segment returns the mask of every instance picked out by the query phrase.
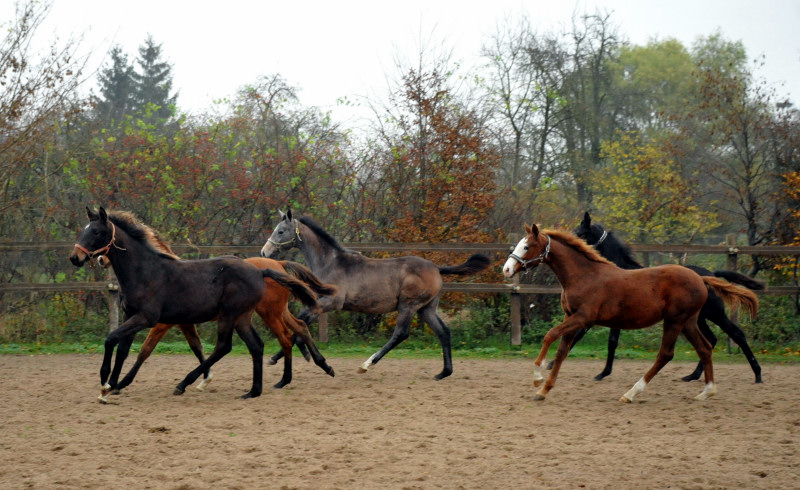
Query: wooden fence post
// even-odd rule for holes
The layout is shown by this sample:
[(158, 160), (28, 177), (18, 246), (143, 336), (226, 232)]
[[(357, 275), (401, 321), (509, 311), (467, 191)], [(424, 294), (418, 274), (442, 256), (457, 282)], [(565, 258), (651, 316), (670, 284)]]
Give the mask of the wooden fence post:
[[(738, 261), (738, 249), (736, 246), (736, 234), (726, 234), (726, 246), (728, 246), (727, 263), (727, 269), (733, 271), (737, 271)], [(738, 310), (730, 311), (729, 317), (732, 322), (736, 323), (738, 320)], [(733, 347), (733, 342), (729, 335), (727, 344), (728, 348), (728, 354), (732, 353)]]
[(328, 313), (321, 313), (318, 318), (318, 341), (326, 344), (329, 340), (328, 329)]
[(106, 296), (108, 304), (109, 314), (109, 333), (115, 330), (119, 327), (119, 287), (117, 284), (109, 282)]
[(515, 275), (512, 280), (513, 285), (510, 295), (510, 303), (511, 335), (511, 346), (519, 346), (522, 344), (521, 321), (522, 295), (518, 293), (519, 275)]

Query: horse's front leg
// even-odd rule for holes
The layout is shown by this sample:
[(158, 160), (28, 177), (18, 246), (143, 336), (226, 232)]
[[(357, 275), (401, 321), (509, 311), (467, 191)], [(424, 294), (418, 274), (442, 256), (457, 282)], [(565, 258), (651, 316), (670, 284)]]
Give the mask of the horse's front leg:
[(143, 343), (134, 365), (125, 376), (116, 386), (115, 393), (128, 386), (135, 378), (141, 366), (151, 354), (156, 346), (172, 326), (171, 324), (157, 324), (155, 327), (151, 328), (146, 339)]
[(399, 310), (396, 326), (394, 331), (388, 342), (378, 351), (370, 356), (359, 368), (359, 373), (366, 373), (370, 367), (380, 361), (384, 355), (409, 337), (411, 320), (416, 311), (406, 307)]
[[(539, 354), (534, 362), (533, 384), (537, 387), (541, 385), (545, 380), (541, 370), (550, 347), (555, 340), (564, 336), (568, 337), (569, 343), (566, 343), (562, 340), (559, 345), (557, 356), (546, 385), (537, 394), (535, 400), (543, 400), (554, 384), (560, 364), (568, 354), (577, 331), (591, 325), (578, 316), (567, 316), (562, 323), (555, 327), (549, 330), (543, 339), (541, 348)], [(559, 362), (559, 355), (561, 358)]]
[[(113, 356), (114, 350), (123, 340), (132, 338), (141, 329), (152, 327), (156, 322), (149, 319), (143, 314), (139, 313), (127, 319), (121, 326), (110, 333), (105, 340), (104, 349), (104, 356), (100, 371), (101, 387), (101, 394), (98, 399), (102, 403), (107, 403), (107, 396), (113, 390), (113, 386), (109, 383), (109, 379), (111, 372), (111, 360)], [(120, 371), (122, 364), (118, 362)], [(119, 376), (119, 371), (115, 374)], [(130, 343), (128, 343), (128, 348), (130, 347)]]
[(549, 391), (554, 387), (561, 365), (569, 353), (571, 347), (575, 340), (576, 332), (570, 332), (561, 337), (554, 362), (547, 379), (544, 384), (539, 390), (534, 397), (534, 400), (540, 401), (544, 400)]

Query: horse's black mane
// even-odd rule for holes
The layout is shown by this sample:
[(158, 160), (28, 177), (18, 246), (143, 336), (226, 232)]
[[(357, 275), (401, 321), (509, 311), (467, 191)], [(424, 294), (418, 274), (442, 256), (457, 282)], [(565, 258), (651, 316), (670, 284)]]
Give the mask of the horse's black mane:
[(341, 252), (358, 254), (358, 252), (344, 248), (325, 230), (318, 224), (310, 218), (306, 216), (302, 216), (296, 219), (307, 226), (316, 234), (330, 247)]
[(607, 236), (605, 240), (607, 248), (616, 257), (609, 257), (610, 260), (623, 268), (641, 268), (643, 267), (634, 257), (631, 247), (616, 236), (613, 231), (607, 231)]
[(132, 213), (125, 211), (112, 211), (108, 213), (108, 218), (117, 226), (135, 240), (141, 242), (155, 253), (165, 258), (179, 260), (178, 256), (174, 254), (168, 244), (164, 242), (155, 230), (144, 224)]

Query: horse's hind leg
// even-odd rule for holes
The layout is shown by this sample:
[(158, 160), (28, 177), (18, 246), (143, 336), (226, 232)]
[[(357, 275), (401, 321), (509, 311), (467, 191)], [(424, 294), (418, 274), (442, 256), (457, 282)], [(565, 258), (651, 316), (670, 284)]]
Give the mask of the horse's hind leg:
[[(703, 313), (706, 307), (705, 304), (698, 319), (698, 327), (703, 336), (709, 341), (712, 348), (716, 345), (718, 339), (710, 328)], [(702, 361), (699, 361), (694, 371), (688, 375), (682, 378), (682, 380), (688, 382), (700, 379), (700, 377), (703, 372), (703, 365)], [(706, 305), (709, 305), (708, 301)]]
[(723, 305), (718, 312), (717, 310), (713, 315), (709, 315), (709, 319), (720, 327), (741, 349), (752, 369), (755, 375), (755, 383), (762, 383), (761, 368), (759, 364), (747, 342), (745, 334), (740, 327), (729, 318), (725, 313)]
[[(201, 365), (205, 360), (202, 342), (196, 327), (194, 324), (181, 324), (179, 326), (190, 348), (198, 360)], [(210, 369), (206, 369), (203, 373), (204, 378), (196, 388), (199, 391), (204, 391), (207, 385), (211, 382), (213, 375)]]
[(595, 376), (594, 380), (599, 381), (610, 375), (612, 372), (616, 349), (617, 349), (621, 330), (619, 329), (610, 329), (608, 341), (607, 354), (607, 358), (605, 366), (602, 372)]
[(282, 317), (284, 322), (293, 333), (292, 337), (300, 340), (296, 343), (302, 352), (304, 347), (308, 347), (307, 353), (314, 361), (317, 366), (321, 368), (324, 372), (332, 377), (336, 376), (334, 370), (328, 363), (317, 347), (305, 322), (293, 316), (287, 307), (284, 311)]
[[(632, 402), (635, 396), (642, 392), (655, 375), (674, 357), (674, 348), (678, 337), (682, 329), (682, 324), (674, 321), (664, 320), (662, 339), (660, 348), (655, 361), (651, 368), (645, 374), (642, 378), (635, 383), (633, 387), (620, 398), (620, 401), (628, 403)], [(690, 320), (696, 323), (696, 316)]]
[[(303, 308), (298, 315), (299, 319), (309, 326), (318, 316), (306, 308)], [(292, 335), (292, 343), (298, 346), (301, 353), (307, 361), (310, 359), (310, 355), (306, 345), (304, 345), (301, 339), (298, 335)], [(280, 350), (268, 359), (268, 364), (273, 365), (277, 363), (284, 355), (283, 350)]]
[(253, 361), (253, 383), (249, 392), (242, 396), (243, 399), (254, 398), (260, 396), (262, 392), (263, 366), (263, 356), (264, 344), (252, 326), (249, 320), (250, 315), (246, 315), (240, 319), (235, 327), (239, 335), (246, 345)]
[(444, 365), (442, 371), (433, 378), (437, 380), (440, 380), (451, 375), (453, 371), (452, 361), (451, 334), (449, 328), (437, 313), (436, 310), (438, 303), (438, 299), (430, 303), (421, 309), (419, 313), (422, 318), (436, 334), (440, 342), (442, 348)]
[(140, 368), (149, 357), (156, 346), (163, 338), (167, 332), (173, 325), (171, 324), (158, 324), (150, 329), (147, 337), (143, 343), (136, 360), (133, 366), (116, 388), (116, 392), (126, 387), (132, 383)]
[(279, 389), (291, 383), (292, 379), (292, 352), (293, 342), (288, 328), (281, 316), (277, 315), (273, 308), (268, 310), (259, 310), (258, 312), (265, 324), (277, 339), (281, 347), (284, 360), (284, 368), (282, 378), (272, 387)]
[(186, 387), (194, 383), (201, 374), (208, 371), (214, 364), (232, 350), (232, 342), (233, 326), (231, 322), (220, 319), (218, 322), (217, 339), (214, 349), (207, 359), (196, 368), (189, 373), (175, 388), (173, 394), (178, 395), (182, 395), (185, 391)]
[(712, 356), (711, 346), (707, 339), (700, 333), (696, 325), (690, 324), (684, 330), (684, 335), (694, 347), (698, 354), (704, 367), (704, 375), (706, 384), (702, 392), (694, 398), (700, 400), (704, 400), (718, 393), (714, 382)]

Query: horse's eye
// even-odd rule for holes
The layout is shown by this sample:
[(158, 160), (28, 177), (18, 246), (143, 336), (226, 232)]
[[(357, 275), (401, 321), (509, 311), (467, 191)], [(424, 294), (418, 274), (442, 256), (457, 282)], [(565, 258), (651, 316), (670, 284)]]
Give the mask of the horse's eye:
[(92, 233), (96, 236), (100, 234), (99, 230), (95, 229), (92, 229)]
[(279, 230), (278, 233), (280, 235), (282, 235), (284, 233), (283, 230)]

